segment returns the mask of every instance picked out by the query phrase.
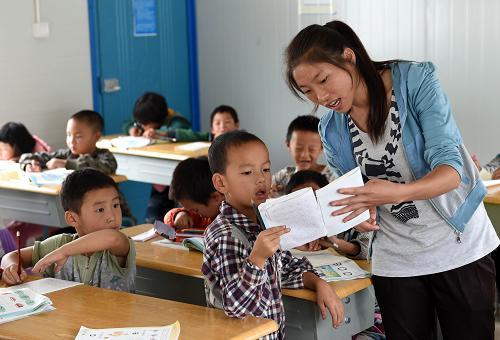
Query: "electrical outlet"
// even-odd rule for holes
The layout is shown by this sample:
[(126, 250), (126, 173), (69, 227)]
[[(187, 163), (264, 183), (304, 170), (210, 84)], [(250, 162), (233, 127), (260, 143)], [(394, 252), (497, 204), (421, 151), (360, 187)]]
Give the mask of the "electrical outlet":
[(36, 39), (45, 39), (50, 37), (50, 30), (49, 23), (47, 22), (41, 22), (37, 23), (33, 23), (33, 37)]

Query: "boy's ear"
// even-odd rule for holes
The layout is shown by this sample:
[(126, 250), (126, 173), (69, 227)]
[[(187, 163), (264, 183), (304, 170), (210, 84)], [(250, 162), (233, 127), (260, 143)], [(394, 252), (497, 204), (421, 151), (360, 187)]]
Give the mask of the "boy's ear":
[(240, 126), (239, 122), (235, 123), (236, 128), (239, 130)]
[(72, 211), (67, 211), (64, 213), (64, 217), (67, 224), (71, 226), (75, 227), (78, 225), (79, 221), (79, 215)]
[(96, 134), (95, 132), (97, 140), (99, 140), (100, 139), (102, 135), (101, 131), (97, 131)]
[(285, 141), (285, 145), (290, 152), (290, 144), (286, 139)]
[(219, 173), (214, 173), (212, 177), (212, 180), (214, 187), (219, 193), (224, 194), (228, 192), (228, 190), (224, 175), (223, 175)]

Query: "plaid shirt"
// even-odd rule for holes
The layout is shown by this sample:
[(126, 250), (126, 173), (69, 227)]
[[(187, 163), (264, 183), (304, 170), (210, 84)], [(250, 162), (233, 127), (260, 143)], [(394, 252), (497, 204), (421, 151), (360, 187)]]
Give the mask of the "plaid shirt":
[(302, 274), (307, 271), (314, 272), (313, 267), (305, 258), (301, 259), (294, 258), (289, 251), (278, 251), (267, 260), (264, 270), (259, 268), (248, 261), (252, 248), (247, 248), (232, 232), (232, 226), (238, 227), (247, 237), (252, 247), (259, 233), (263, 230), (259, 225), (254, 223), (225, 202), (222, 202), (219, 215), (207, 229), (205, 233), (205, 249), (202, 270), (206, 280), (222, 289), (222, 303), (225, 313), (231, 317), (243, 318), (249, 315), (274, 319), (279, 324), (279, 330), (269, 335), (264, 339), (284, 339), (284, 332), (285, 318), (281, 292), (281, 288), (303, 288)]

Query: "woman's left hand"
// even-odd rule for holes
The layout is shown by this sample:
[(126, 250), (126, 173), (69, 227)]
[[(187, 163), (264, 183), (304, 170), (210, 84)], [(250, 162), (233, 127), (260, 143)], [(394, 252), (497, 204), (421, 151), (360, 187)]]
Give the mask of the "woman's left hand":
[(364, 186), (339, 189), (339, 193), (353, 196), (330, 202), (330, 206), (346, 206), (333, 212), (333, 216), (341, 215), (350, 212), (352, 213), (342, 220), (346, 222), (354, 218), (362, 213), (372, 207), (387, 204), (403, 202), (402, 195), (405, 184), (394, 183), (387, 180), (374, 179), (367, 181)]

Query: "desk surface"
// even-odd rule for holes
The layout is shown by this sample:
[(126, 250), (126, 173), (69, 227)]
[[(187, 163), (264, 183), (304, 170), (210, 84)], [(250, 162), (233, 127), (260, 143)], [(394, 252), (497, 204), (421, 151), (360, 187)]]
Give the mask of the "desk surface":
[[(58, 196), (62, 185), (38, 186), (27, 183), (21, 180), (17, 171), (11, 170), (7, 170), (3, 171), (0, 171), (0, 189), (7, 189), (14, 190), (32, 192), (54, 196)], [(121, 175), (116, 175), (110, 175), (115, 181), (116, 183), (120, 183), (126, 181), (128, 177)]]
[(486, 203), (492, 204), (496, 204), (500, 205), (500, 185), (496, 185), (488, 188), (488, 193), (485, 198), (484, 201)]
[(175, 143), (158, 140), (156, 140), (154, 144), (138, 148), (132, 148), (124, 149), (111, 146), (109, 141), (112, 139), (124, 135), (109, 135), (103, 137), (98, 143), (99, 147), (108, 149), (113, 153), (138, 156), (174, 160), (183, 160), (190, 157), (206, 156), (208, 152), (208, 147), (193, 151), (189, 151), (178, 149), (183, 145), (190, 144), (188, 143)]
[[(201, 268), (203, 257), (200, 252), (192, 250), (182, 250), (171, 248), (150, 245), (150, 242), (161, 238), (159, 237), (147, 242), (135, 242), (136, 248), (136, 262), (137, 266), (143, 267), (151, 269), (202, 278)], [(344, 298), (370, 286), (372, 281), (368, 278), (336, 282), (330, 283), (340, 298)], [(312, 301), (316, 301), (316, 292), (306, 289), (283, 289), (284, 295)], [(153, 226), (150, 224), (145, 224), (134, 227), (128, 228), (122, 230), (127, 236), (133, 236), (148, 230)], [(370, 270), (370, 265), (365, 261), (356, 261), (364, 270)]]
[(162, 326), (170, 324), (178, 320), (181, 326), (180, 339), (254, 339), (268, 334), (278, 329), (276, 322), (268, 319), (252, 317), (248, 317), (242, 320), (227, 317), (222, 311), (214, 309), (172, 301), (81, 285), (48, 294), (56, 310), (32, 316), (19, 320), (0, 325), (0, 339), (47, 339), (49, 334), (54, 338), (74, 339), (79, 330), (81, 325), (91, 328), (135, 327)]

